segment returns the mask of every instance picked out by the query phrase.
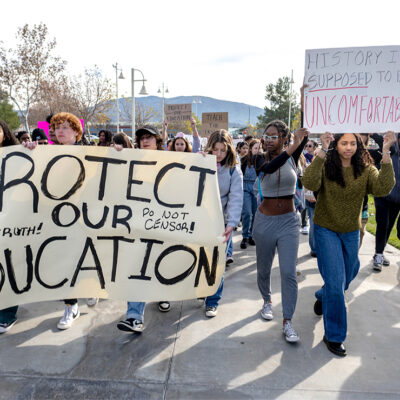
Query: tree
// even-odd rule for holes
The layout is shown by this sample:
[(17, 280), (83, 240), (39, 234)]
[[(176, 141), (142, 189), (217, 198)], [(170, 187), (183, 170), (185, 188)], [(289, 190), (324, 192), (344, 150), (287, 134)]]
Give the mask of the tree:
[[(159, 113), (151, 107), (138, 103), (135, 98), (135, 129), (142, 126), (150, 123), (155, 120), (159, 119)], [(119, 101), (120, 109), (121, 122), (126, 123), (128, 122), (131, 123), (132, 119), (132, 98), (123, 98), (123, 101)]]
[(111, 81), (103, 76), (100, 70), (96, 65), (91, 69), (86, 69), (84, 74), (70, 78), (68, 84), (70, 91), (69, 95), (70, 97), (71, 105), (75, 110), (76, 115), (84, 120), (85, 128), (86, 130), (90, 131), (89, 125), (97, 123), (102, 124), (106, 123), (109, 119), (106, 115), (106, 113), (110, 107), (110, 103), (109, 101), (112, 97), (112, 85)]
[(12, 105), (8, 103), (7, 99), (7, 95), (3, 92), (0, 91), (0, 119), (1, 119), (7, 123), (11, 130), (15, 130), (20, 126), (21, 122), (19, 118), (18, 113), (14, 111)]
[(270, 103), (264, 109), (264, 114), (257, 117), (259, 121), (257, 125), (260, 127), (265, 127), (269, 121), (277, 119), (281, 120), (288, 124), (289, 110), (289, 105), (291, 101), (291, 125), (297, 114), (300, 110), (300, 106), (297, 102), (297, 94), (293, 92), (291, 94), (290, 82), (290, 78), (286, 76), (285, 77), (279, 78), (276, 84), (268, 84), (266, 87), (266, 94), (265, 99)]
[(56, 39), (50, 40), (48, 37), (48, 30), (46, 25), (42, 23), (38, 25), (34, 25), (31, 30), (27, 24), (17, 30), (17, 45), (15, 49), (6, 49), (0, 46), (0, 89), (4, 90), (9, 98), (16, 106), (20, 114), (27, 131), (29, 131), (28, 119), (30, 110), (33, 104), (39, 100), (41, 85), (44, 82), (54, 82), (62, 71), (65, 69), (65, 62), (58, 57), (53, 56), (53, 52), (56, 45)]
[(48, 115), (53, 114), (53, 115), (60, 112), (68, 112), (78, 116), (80, 111), (76, 109), (75, 103), (72, 97), (67, 77), (62, 74), (56, 82), (42, 82), (41, 86), (39, 99), (30, 109), (28, 120), (30, 126), (36, 125), (37, 121), (43, 121)]

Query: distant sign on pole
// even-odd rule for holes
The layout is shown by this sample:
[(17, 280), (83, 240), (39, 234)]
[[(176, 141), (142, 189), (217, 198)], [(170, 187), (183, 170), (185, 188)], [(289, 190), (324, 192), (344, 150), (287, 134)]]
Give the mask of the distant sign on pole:
[(376, 47), (364, 47), (306, 50), (305, 59), (305, 77), (304, 82), (309, 86), (305, 89), (304, 98), (304, 126), (313, 133), (322, 133), (326, 131), (333, 133), (353, 132), (360, 133), (385, 132), (389, 130), (400, 131), (400, 46), (378, 46)]
[(169, 122), (179, 122), (183, 121), (190, 120), (192, 115), (192, 105), (191, 103), (189, 104), (169, 104), (165, 105), (165, 117), (168, 121)]
[(204, 137), (209, 137), (213, 132), (217, 130), (222, 129), (228, 130), (228, 112), (217, 112), (215, 113), (202, 113), (202, 118), (201, 135)]

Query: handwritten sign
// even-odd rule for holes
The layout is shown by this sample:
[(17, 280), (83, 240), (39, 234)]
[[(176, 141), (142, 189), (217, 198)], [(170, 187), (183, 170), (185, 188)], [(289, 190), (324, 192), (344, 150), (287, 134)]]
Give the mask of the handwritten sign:
[(190, 120), (192, 115), (192, 104), (169, 104), (165, 105), (165, 116), (169, 123), (170, 122), (179, 122), (183, 121)]
[(202, 113), (202, 120), (201, 133), (203, 137), (209, 137), (213, 132), (217, 130), (222, 129), (228, 130), (228, 112), (217, 112), (215, 113)]
[(184, 153), (125, 149), (119, 153), (113, 149), (75, 146), (40, 146), (31, 152), (18, 145), (1, 149), (0, 192), (0, 309), (14, 305), (38, 301), (68, 298), (97, 297), (142, 301), (175, 300), (203, 297), (216, 293), (224, 268), (225, 247), (222, 235), (224, 228), (216, 172), (215, 157)]
[(385, 132), (389, 130), (400, 131), (400, 46), (376, 47), (339, 48), (312, 50), (307, 50), (305, 60), (305, 82), (308, 86), (305, 91), (304, 102), (304, 126), (314, 133), (322, 133), (326, 131), (337, 133), (349, 132), (360, 133)]

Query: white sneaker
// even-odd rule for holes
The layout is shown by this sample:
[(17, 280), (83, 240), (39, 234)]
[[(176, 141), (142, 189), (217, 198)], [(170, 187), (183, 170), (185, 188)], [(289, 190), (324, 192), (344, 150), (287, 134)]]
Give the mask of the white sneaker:
[(381, 271), (382, 269), (383, 264), (384, 260), (383, 254), (375, 254), (373, 258), (373, 269), (377, 271)]
[(78, 318), (79, 318), (80, 314), (78, 307), (78, 304), (68, 306), (67, 304), (65, 307), (64, 315), (63, 316), (60, 320), (57, 325), (57, 328), (61, 330), (65, 330), (71, 327), (74, 321)]
[(300, 339), (297, 333), (294, 329), (292, 325), (290, 320), (287, 320), (283, 326), (283, 333), (285, 336), (286, 341), (291, 343), (298, 342)]
[(205, 314), (206, 316), (212, 318), (210, 317), (215, 317), (217, 314), (217, 307), (211, 306), (207, 307), (206, 306), (206, 310)]
[(300, 232), (305, 235), (309, 234), (309, 227), (307, 226), (305, 226), (301, 228)]
[(271, 320), (273, 319), (272, 304), (271, 302), (264, 302), (264, 304), (261, 311), (261, 315), (263, 319), (267, 320)]
[(91, 307), (95, 306), (98, 302), (100, 300), (97, 298), (88, 298), (87, 301), (87, 305)]

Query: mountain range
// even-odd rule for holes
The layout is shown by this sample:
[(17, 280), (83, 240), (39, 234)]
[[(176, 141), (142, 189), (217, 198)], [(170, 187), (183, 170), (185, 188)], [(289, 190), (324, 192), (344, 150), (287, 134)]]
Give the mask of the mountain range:
[[(249, 123), (255, 125), (258, 121), (257, 116), (262, 115), (265, 111), (261, 108), (243, 103), (223, 100), (202, 96), (177, 96), (179, 97), (165, 98), (165, 104), (192, 104), (192, 111), (201, 121), (201, 114), (207, 112), (228, 112), (229, 123), (229, 127), (240, 127), (245, 126)], [(162, 116), (162, 97), (154, 96), (146, 96), (142, 97), (135, 97), (135, 103), (153, 108), (158, 114), (154, 122), (161, 122)], [(131, 98), (119, 98), (120, 118), (120, 123), (125, 122), (122, 110), (126, 109), (129, 105)], [(116, 122), (115, 104), (113, 100), (106, 114), (110, 119), (112, 123)]]

